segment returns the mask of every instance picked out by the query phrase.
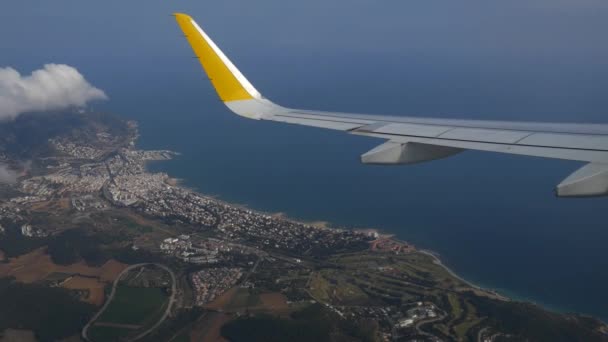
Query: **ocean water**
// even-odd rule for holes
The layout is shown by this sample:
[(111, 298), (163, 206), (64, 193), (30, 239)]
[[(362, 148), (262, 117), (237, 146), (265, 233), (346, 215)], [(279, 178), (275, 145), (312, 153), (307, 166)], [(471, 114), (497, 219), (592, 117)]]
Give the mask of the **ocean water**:
[[(300, 220), (327, 221), (336, 226), (377, 228), (439, 253), (447, 265), (472, 282), (516, 298), (533, 301), (555, 310), (586, 313), (608, 320), (608, 258), (606, 254), (608, 199), (557, 199), (552, 188), (582, 163), (468, 151), (447, 159), (417, 165), (388, 167), (361, 165), (358, 156), (383, 141), (318, 129), (247, 120), (231, 114), (219, 101), (197, 67), (179, 66), (172, 72), (163, 71), (146, 77), (163, 81), (149, 84), (137, 77), (117, 84), (108, 82), (112, 100), (102, 108), (139, 120), (142, 135), (138, 145), (143, 148), (171, 149), (183, 154), (174, 160), (151, 164), (151, 170), (166, 172), (203, 193), (268, 212), (282, 212)], [(399, 76), (360, 88), (353, 86), (374, 78), (366, 70), (355, 76), (348, 75), (349, 68), (333, 70), (337, 78), (310, 77), (306, 69), (293, 70), (287, 75), (267, 75), (261, 78), (259, 89), (281, 104), (325, 109), (385, 113), (433, 112), (445, 117), (463, 117), (457, 114), (447, 115), (441, 110), (454, 106), (476, 118), (504, 118), (526, 120), (521, 108), (532, 107), (535, 120), (568, 118), (569, 102), (560, 98), (561, 94), (538, 94), (552, 100), (540, 108), (538, 99), (526, 99), (525, 94), (536, 89), (521, 89), (519, 94), (504, 96), (501, 89), (519, 81), (507, 75), (477, 80), (478, 96), (462, 100), (472, 90), (456, 85), (466, 75), (440, 76), (420, 63), (420, 72), (408, 75), (425, 86), (415, 89), (415, 82), (403, 82)], [(435, 88), (436, 83), (422, 84), (427, 77), (438, 77), (450, 91)], [(284, 87), (284, 79), (300, 79), (296, 91)], [(598, 121), (597, 111), (591, 111), (581, 121)]]

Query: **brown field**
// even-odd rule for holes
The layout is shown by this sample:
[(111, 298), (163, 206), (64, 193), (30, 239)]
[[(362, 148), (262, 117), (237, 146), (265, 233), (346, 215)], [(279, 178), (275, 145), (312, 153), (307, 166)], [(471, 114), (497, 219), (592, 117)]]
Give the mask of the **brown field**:
[(37, 340), (33, 331), (25, 330), (7, 329), (1, 333), (4, 336), (0, 336), (0, 342), (33, 342), (37, 341)]
[[(259, 295), (259, 303), (252, 306), (246, 305), (249, 311), (268, 312), (268, 311), (280, 314), (290, 312), (286, 297), (282, 294), (277, 292), (272, 293), (264, 293)], [(234, 301), (238, 297), (236, 293), (240, 292), (238, 287), (233, 287), (211, 302), (204, 306), (207, 309), (230, 312), (237, 310), (233, 306), (235, 305)]]
[(273, 311), (288, 311), (289, 309), (287, 302), (287, 298), (283, 294), (276, 292), (270, 293), (261, 294), (260, 297), (263, 307), (268, 310)]
[(90, 278), (78, 276), (74, 276), (65, 281), (61, 286), (68, 289), (88, 289), (90, 295), (83, 301), (100, 307), (103, 303), (105, 298), (104, 289), (105, 283), (101, 282), (96, 278)]
[(215, 310), (224, 310), (232, 301), (232, 300), (238, 289), (238, 287), (233, 287), (211, 302), (204, 307)]
[(113, 259), (109, 259), (101, 268), (101, 271), (99, 277), (101, 281), (110, 282), (115, 280), (118, 276), (128, 265), (124, 264)]
[(49, 255), (45, 253), (45, 248), (41, 248), (30, 253), (18, 257), (10, 259), (9, 263), (4, 264), (0, 264), (0, 277), (12, 276), (18, 281), (26, 283), (31, 283), (43, 280), (53, 273), (62, 273), (71, 274), (75, 275), (61, 286), (71, 289), (85, 289), (89, 291), (89, 296), (84, 301), (97, 305), (101, 305), (104, 300), (104, 286), (108, 283), (114, 281), (118, 276), (128, 265), (124, 264), (112, 259), (108, 261), (100, 267), (95, 267), (87, 266), (84, 261), (65, 266), (54, 264)]
[(228, 341), (221, 336), (221, 328), (224, 324), (230, 320), (230, 316), (222, 313), (209, 313), (196, 324), (190, 335), (190, 342), (226, 342)]
[(66, 197), (65, 198), (61, 198), (57, 200), (45, 201), (38, 202), (31, 204), (30, 208), (35, 211), (39, 211), (60, 210), (66, 210), (70, 208), (70, 199)]
[(71, 265), (65, 266), (54, 264), (49, 255), (45, 253), (45, 247), (15, 258), (11, 258), (9, 263), (5, 264), (0, 264), (0, 277), (14, 276), (19, 282), (30, 283), (42, 280), (52, 273), (58, 272), (62, 273), (77, 274), (94, 277), (98, 277), (103, 281), (113, 281), (120, 272), (129, 265), (110, 260), (100, 267), (91, 267), (86, 265), (84, 261), (79, 262)]

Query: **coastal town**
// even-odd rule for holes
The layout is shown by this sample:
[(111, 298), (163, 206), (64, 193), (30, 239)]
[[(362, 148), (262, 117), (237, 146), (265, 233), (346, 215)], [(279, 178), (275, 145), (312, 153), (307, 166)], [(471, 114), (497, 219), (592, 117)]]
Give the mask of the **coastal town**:
[[(523, 308), (528, 316), (572, 324), (572, 318), (546, 314), (540, 307), (515, 303), (497, 293), (476, 287), (459, 278), (443, 265), (435, 255), (373, 230), (356, 230), (322, 227), (228, 203), (184, 187), (167, 174), (149, 172), (145, 163), (179, 157), (178, 153), (166, 150), (142, 151), (134, 146), (139, 133), (136, 122), (120, 122), (121, 135), (97, 122), (93, 130), (50, 137), (46, 142), (50, 151), (30, 165), (21, 169), (18, 182), (0, 187), (0, 236), (13, 243), (0, 244), (2, 255), (8, 254), (5, 276), (18, 276), (27, 265), (17, 264), (21, 255), (47, 253), (53, 262), (74, 263), (123, 265), (125, 275), (113, 279), (117, 295), (141, 293), (157, 301), (156, 311), (166, 314), (149, 317), (143, 309), (140, 320), (124, 321), (114, 308), (103, 314), (104, 308), (119, 305), (108, 301), (97, 313), (102, 322), (92, 318), (81, 338), (90, 341), (104, 341), (104, 334), (121, 334), (125, 340), (168, 340), (197, 325), (182, 318), (190, 312), (203, 312), (202, 318), (219, 316), (236, 324), (271, 316), (281, 317), (271, 324), (284, 324), (304, 319), (306, 310), (316, 310), (315, 316), (325, 317), (327, 326), (313, 320), (298, 323), (325, 327), (349, 340), (366, 341), (447, 341), (457, 340), (498, 341), (514, 334), (493, 319), (488, 318), (490, 314), (508, 315), (496, 308), (512, 305)], [(45, 284), (62, 287), (67, 279), (77, 279), (84, 285), (69, 285), (84, 300), (103, 302), (103, 286), (110, 286), (109, 280), (84, 278), (77, 272), (62, 271), (47, 275)], [(2, 152), (3, 161), (12, 165), (26, 165), (7, 152)], [(523, 334), (527, 319), (513, 318), (521, 328), (514, 333)], [(594, 321), (597, 326), (589, 336), (599, 336), (604, 326)]]

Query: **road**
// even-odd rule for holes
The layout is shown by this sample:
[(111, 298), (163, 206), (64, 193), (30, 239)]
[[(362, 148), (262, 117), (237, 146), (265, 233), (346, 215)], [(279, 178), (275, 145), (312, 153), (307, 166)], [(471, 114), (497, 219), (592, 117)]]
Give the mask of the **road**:
[(153, 265), (161, 268), (168, 272), (172, 279), (172, 284), (171, 297), (169, 298), (169, 302), (163, 315), (159, 321), (151, 327), (134, 338), (129, 341), (134, 341), (143, 337), (154, 330), (163, 323), (168, 316), (176, 300), (177, 284), (176, 277), (173, 271), (164, 265), (155, 263), (141, 263), (132, 265), (131, 265), (123, 270), (114, 281), (111, 292), (103, 306), (93, 317), (82, 330), (82, 338), (86, 341), (91, 341), (88, 337), (88, 331), (91, 326), (103, 313), (107, 308), (115, 295), (118, 284), (123, 275), (134, 269), (148, 265)]
[(241, 281), (240, 283), (242, 284), (246, 283), (250, 276), (252, 274), (255, 272), (259, 264), (263, 258), (259, 256), (252, 268)]

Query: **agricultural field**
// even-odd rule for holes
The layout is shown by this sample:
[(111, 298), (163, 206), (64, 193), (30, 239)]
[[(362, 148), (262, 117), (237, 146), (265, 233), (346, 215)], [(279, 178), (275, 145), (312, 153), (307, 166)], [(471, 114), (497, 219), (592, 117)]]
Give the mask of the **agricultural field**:
[(80, 294), (80, 299), (88, 303), (98, 306), (103, 304), (105, 297), (104, 288), (116, 278), (127, 266), (127, 265), (111, 259), (99, 267), (88, 266), (84, 261), (82, 261), (69, 265), (60, 265), (56, 264), (51, 260), (51, 256), (47, 253), (43, 247), (34, 251), (16, 258), (11, 258), (7, 263), (0, 263), (0, 277), (13, 277), (18, 281), (25, 283), (45, 282), (53, 285), (58, 286), (75, 291)]
[(7, 329), (0, 334), (0, 342), (37, 342), (37, 340), (34, 331), (25, 330), (11, 329)]
[(169, 273), (163, 269), (153, 265), (147, 265), (134, 268), (122, 276), (116, 285), (114, 295), (102, 310), (101, 314), (91, 325), (87, 335), (93, 342), (114, 341), (118, 339), (136, 336), (144, 332), (161, 320), (170, 302), (170, 295), (171, 279)]
[(128, 266), (117, 261), (111, 259), (99, 267), (88, 266), (84, 261), (82, 261), (69, 265), (60, 265), (56, 264), (51, 260), (51, 256), (46, 253), (46, 248), (41, 248), (32, 252), (15, 258), (11, 258), (8, 263), (0, 263), (0, 277), (13, 277), (20, 282), (31, 283), (43, 280), (54, 273), (76, 274), (86, 276), (99, 278), (101, 282), (111, 282)]
[(156, 313), (161, 313), (163, 308), (166, 303), (168, 296), (161, 288), (139, 288), (123, 286), (118, 286), (116, 293), (110, 304), (98, 320), (99, 322), (124, 324), (133, 325), (142, 325), (148, 320), (157, 316)]
[(226, 312), (242, 312), (246, 311), (253, 312), (271, 312), (275, 314), (281, 314), (288, 313), (291, 309), (287, 302), (287, 298), (283, 294), (276, 292), (260, 292), (256, 289), (243, 288), (239, 287), (234, 287), (223, 294), (204, 307), (208, 309)]
[(188, 338), (188, 341), (207, 342), (221, 342), (228, 341), (221, 336), (221, 327), (232, 319), (224, 313), (210, 312), (204, 315), (197, 323), (189, 333), (185, 334)]
[(91, 340), (95, 342), (110, 341), (115, 341), (117, 338), (135, 334), (156, 323), (162, 316), (168, 302), (168, 296), (161, 288), (136, 288), (124, 286), (119, 286), (114, 297), (108, 307), (92, 326), (89, 331), (89, 336)]
[(263, 309), (274, 312), (284, 312), (289, 310), (289, 308), (286, 297), (280, 293), (264, 293), (260, 294), (261, 306)]
[(256, 293), (256, 292), (246, 288), (237, 288), (234, 292), (232, 298), (227, 303), (225, 307), (225, 311), (242, 311), (248, 309), (248, 308), (257, 306), (261, 303), (259, 294)]
[(105, 295), (104, 291), (106, 284), (102, 282), (95, 278), (86, 277), (78, 276), (73, 276), (64, 281), (61, 286), (66, 289), (79, 290), (85, 289), (86, 293), (81, 299), (93, 305), (100, 306), (104, 303)]

